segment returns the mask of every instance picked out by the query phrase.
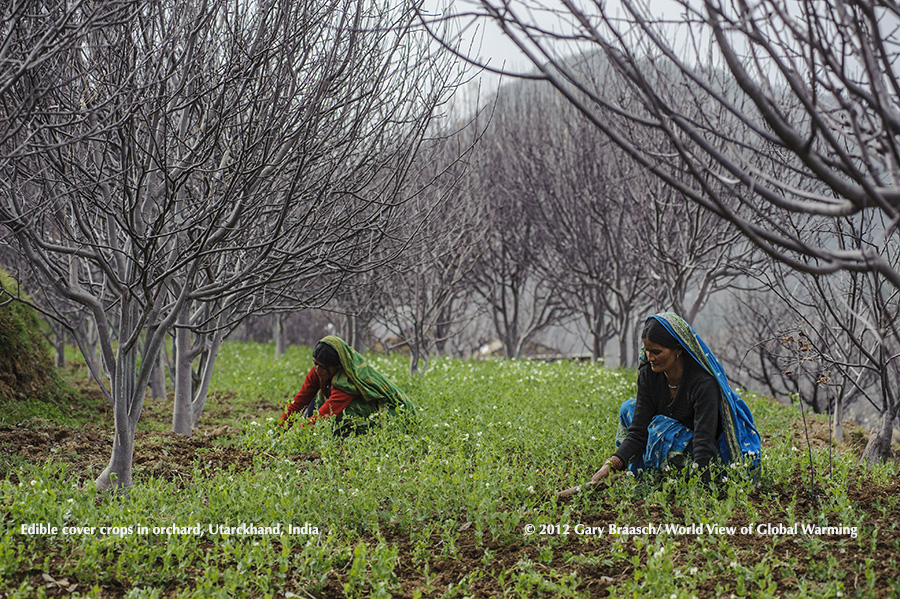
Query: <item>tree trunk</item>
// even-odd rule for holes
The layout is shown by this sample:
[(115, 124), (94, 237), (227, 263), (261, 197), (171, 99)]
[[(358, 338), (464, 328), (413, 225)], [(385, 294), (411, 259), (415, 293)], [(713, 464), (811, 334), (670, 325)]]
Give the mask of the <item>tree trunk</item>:
[(284, 355), (286, 347), (284, 324), (284, 316), (282, 313), (272, 314), (272, 333), (275, 349), (275, 357), (278, 358), (283, 355)]
[(603, 356), (603, 346), (604, 344), (599, 335), (593, 332), (592, 336), (591, 357), (592, 361), (596, 362), (600, 360)]
[(56, 367), (61, 369), (66, 367), (65, 348), (66, 336), (65, 331), (62, 327), (56, 328), (55, 326), (54, 335), (55, 359)]
[(867, 465), (874, 465), (885, 461), (890, 456), (893, 427), (893, 415), (892, 411), (888, 410), (882, 416), (882, 421), (880, 429), (876, 429), (871, 433), (866, 447), (861, 456), (861, 461)]
[[(184, 309), (179, 315), (176, 326), (175, 337), (175, 386), (172, 429), (176, 434), (191, 435), (204, 409), (214, 366), (221, 343), (221, 337), (215, 325), (209, 337), (203, 337), (203, 342), (209, 342), (207, 347), (191, 350), (191, 332), (187, 327), (189, 320), (189, 309)], [(199, 384), (194, 388), (193, 360), (200, 356), (199, 377)]]
[(418, 345), (416, 341), (412, 340), (408, 345), (410, 354), (409, 367), (410, 375), (415, 376), (419, 374), (419, 365), (420, 357)]
[(90, 319), (85, 319), (79, 326), (79, 331), (76, 335), (76, 340), (80, 339), (80, 347), (87, 366), (89, 370), (98, 382), (108, 377), (109, 373), (104, 370), (103, 360), (99, 360), (97, 355), (98, 335), (97, 328)]
[(356, 320), (353, 314), (345, 315), (345, 323), (346, 337), (345, 341), (352, 347), (354, 347), (358, 351), (362, 351), (358, 346), (357, 332), (356, 327)]
[[(132, 485), (132, 473), (135, 431), (141, 412), (146, 388), (142, 389), (138, 382), (137, 362), (139, 353), (137, 344), (124, 348), (120, 345), (112, 378), (112, 390), (114, 409), (115, 435), (112, 453), (109, 464), (94, 482), (99, 489), (114, 489), (127, 491)], [(120, 337), (126, 337), (132, 326), (132, 316), (126, 306), (122, 308), (122, 322), (120, 326)]]
[(192, 411), (191, 406), (193, 397), (192, 368), (193, 357), (190, 346), (191, 333), (187, 326), (189, 319), (189, 310), (184, 307), (178, 317), (175, 333), (174, 356), (175, 383), (172, 431), (176, 433), (191, 436), (192, 430)]
[(165, 368), (165, 354), (161, 351), (154, 367), (151, 377), (151, 397), (154, 399), (166, 399)]
[(192, 428), (196, 426), (199, 419), (203, 412), (208, 395), (209, 388), (214, 367), (221, 344), (221, 337), (217, 332), (213, 332), (212, 342), (205, 352), (205, 357), (201, 371), (201, 380), (196, 394), (191, 403), (191, 408)]
[(351, 346), (359, 352), (364, 352), (367, 348), (367, 337), (364, 333), (364, 319), (362, 322), (357, 315), (351, 315), (351, 329), (354, 342)]
[[(95, 481), (97, 488), (104, 490), (112, 488), (121, 489), (129, 489), (132, 485), (132, 469), (134, 446), (135, 429), (127, 423), (119, 424), (119, 410), (115, 409), (116, 430), (111, 457), (108, 465)], [(129, 420), (126, 413), (124, 420)]]
[(832, 434), (834, 442), (838, 444), (842, 442), (843, 438), (843, 430), (842, 426), (843, 412), (843, 400), (842, 393), (838, 393), (835, 401), (833, 421), (833, 432)]
[(626, 367), (629, 365), (628, 347), (627, 338), (627, 332), (623, 332), (619, 338), (619, 355), (618, 360), (619, 366)]

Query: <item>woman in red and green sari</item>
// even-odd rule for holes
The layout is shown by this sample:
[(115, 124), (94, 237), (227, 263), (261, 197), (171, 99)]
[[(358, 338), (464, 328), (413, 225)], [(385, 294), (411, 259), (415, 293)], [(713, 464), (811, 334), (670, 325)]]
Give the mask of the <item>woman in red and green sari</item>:
[(363, 432), (368, 428), (372, 416), (383, 411), (391, 415), (401, 414), (411, 418), (414, 414), (414, 409), (405, 393), (368, 363), (366, 358), (337, 336), (327, 336), (318, 342), (313, 352), (314, 366), (308, 373), (300, 390), (282, 414), (280, 425), (290, 421), (293, 414), (301, 413), (310, 419), (303, 423), (311, 425), (323, 417), (336, 417), (335, 434), (343, 435)]

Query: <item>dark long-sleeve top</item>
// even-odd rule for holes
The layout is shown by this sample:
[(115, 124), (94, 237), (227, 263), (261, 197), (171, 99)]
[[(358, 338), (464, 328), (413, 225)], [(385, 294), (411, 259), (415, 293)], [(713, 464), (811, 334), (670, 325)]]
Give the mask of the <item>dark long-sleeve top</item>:
[(614, 455), (618, 457), (627, 465), (634, 456), (644, 454), (648, 439), (648, 426), (655, 416), (661, 414), (672, 418), (693, 431), (692, 459), (703, 469), (718, 454), (717, 439), (722, 431), (719, 412), (720, 390), (716, 380), (689, 356), (685, 353), (685, 367), (681, 382), (674, 398), (670, 396), (666, 376), (662, 373), (654, 373), (648, 363), (639, 368), (638, 386), (634, 416), (625, 438)]

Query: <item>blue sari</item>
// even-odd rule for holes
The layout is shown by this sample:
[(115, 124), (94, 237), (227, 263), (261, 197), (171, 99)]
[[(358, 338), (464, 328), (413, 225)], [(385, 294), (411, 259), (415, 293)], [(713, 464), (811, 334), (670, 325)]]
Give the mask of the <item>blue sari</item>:
[[(681, 317), (673, 313), (660, 313), (651, 317), (660, 322), (703, 369), (715, 378), (720, 390), (720, 420), (723, 431), (718, 440), (719, 458), (726, 465), (734, 461), (745, 461), (753, 468), (758, 467), (761, 453), (761, 440), (748, 406), (730, 386), (720, 363), (705, 343)], [(658, 414), (648, 426), (648, 440), (644, 453), (634, 458), (629, 466), (629, 470), (636, 475), (647, 469), (664, 469), (668, 460), (677, 455), (690, 454), (693, 431), (674, 419)], [(623, 441), (634, 414), (636, 399), (630, 399), (622, 404), (616, 438), (616, 447)], [(639, 361), (641, 366), (647, 362), (645, 350), (641, 348)]]

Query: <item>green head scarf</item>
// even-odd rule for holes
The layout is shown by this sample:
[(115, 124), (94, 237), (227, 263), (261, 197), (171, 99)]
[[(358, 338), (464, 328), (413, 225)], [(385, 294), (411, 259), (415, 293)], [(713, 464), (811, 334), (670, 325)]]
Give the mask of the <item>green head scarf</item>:
[(414, 414), (414, 409), (408, 397), (404, 392), (368, 363), (364, 356), (355, 350), (337, 336), (325, 336), (320, 342), (327, 344), (335, 350), (339, 357), (343, 373), (336, 373), (332, 383), (337, 388), (347, 393), (362, 396), (364, 401), (384, 405), (391, 414), (401, 411), (406, 413), (410, 416)]

